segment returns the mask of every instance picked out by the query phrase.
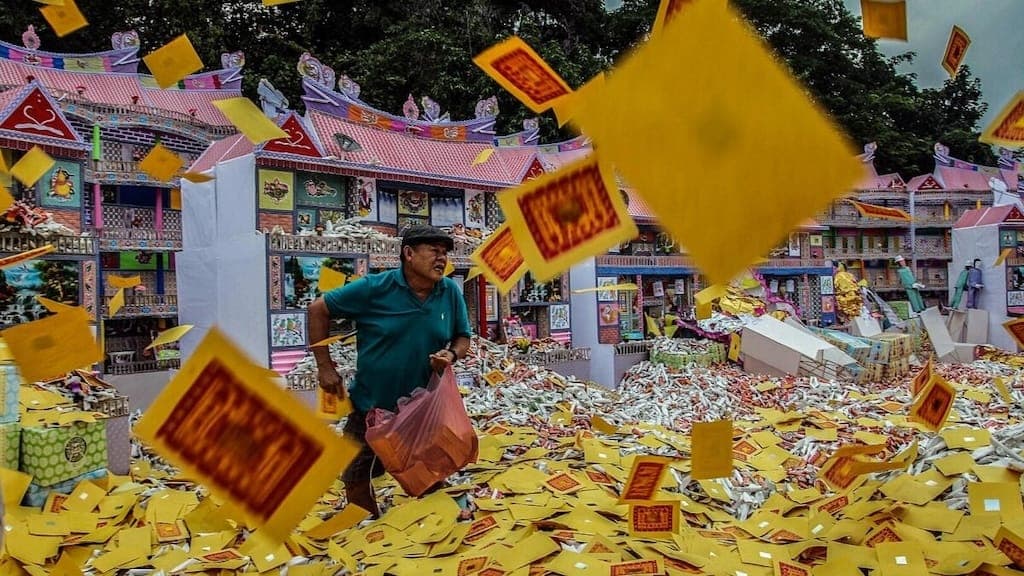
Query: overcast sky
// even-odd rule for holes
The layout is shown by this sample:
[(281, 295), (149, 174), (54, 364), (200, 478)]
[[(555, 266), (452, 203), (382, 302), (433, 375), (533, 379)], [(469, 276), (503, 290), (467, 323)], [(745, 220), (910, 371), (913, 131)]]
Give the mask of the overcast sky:
[[(1008, 102), (1017, 91), (1024, 89), (1024, 31), (1021, 27), (1024, 22), (1024, 0), (908, 0), (908, 42), (881, 40), (878, 45), (884, 54), (893, 55), (908, 51), (916, 52), (917, 56), (913, 65), (903, 67), (901, 71), (916, 74), (918, 85), (923, 88), (938, 88), (948, 76), (940, 64), (952, 25), (958, 25), (966, 31), (972, 42), (965, 59), (973, 74), (983, 81), (983, 100), (989, 104), (988, 111), (979, 129), (983, 129)], [(860, 16), (860, 0), (843, 0), (849, 10)], [(606, 0), (606, 5), (613, 10), (620, 4), (620, 0)]]

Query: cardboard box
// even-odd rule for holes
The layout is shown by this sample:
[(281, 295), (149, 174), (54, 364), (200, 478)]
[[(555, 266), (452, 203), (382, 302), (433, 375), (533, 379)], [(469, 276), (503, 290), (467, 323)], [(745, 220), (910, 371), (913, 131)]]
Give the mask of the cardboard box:
[(895, 359), (908, 358), (914, 353), (914, 339), (910, 334), (896, 333), (883, 333), (872, 338), (872, 340), (887, 342), (891, 345), (891, 357)]
[(94, 470), (107, 467), (108, 455), (106, 437), (106, 422), (101, 420), (89, 423), (76, 422), (66, 426), (24, 428), (21, 433), (21, 470), (33, 476), (36, 483), (42, 486), (51, 486)]
[(967, 310), (967, 319), (965, 332), (963, 342), (971, 344), (988, 344), (989, 314), (987, 310), (973, 309)]
[[(741, 343), (745, 365), (757, 366), (759, 370), (771, 374), (798, 375), (800, 370), (801, 358), (805, 357), (820, 362), (827, 360), (843, 366), (856, 361), (833, 345), (800, 329), (780, 321), (770, 316), (762, 316), (743, 328)], [(766, 371), (765, 366), (770, 367), (772, 371)]]
[(854, 318), (851, 327), (851, 333), (856, 336), (867, 337), (871, 337), (881, 333), (882, 331), (881, 326), (876, 318), (860, 316)]
[(967, 319), (967, 312), (964, 310), (950, 310), (947, 320), (947, 328), (951, 337), (954, 342), (964, 342)]
[(17, 470), (19, 466), (20, 446), (20, 434), (21, 430), (20, 423), (16, 422), (0, 423), (0, 468), (5, 468), (13, 470)]
[(21, 383), (21, 377), (15, 365), (11, 364), (0, 364), (0, 423), (17, 422), (20, 417), (19, 394)]
[(932, 307), (923, 311), (920, 315), (925, 330), (938, 358), (942, 359), (954, 353), (954, 343), (946, 326), (946, 323), (937, 307)]
[(106, 428), (107, 458), (107, 468), (113, 475), (129, 475), (131, 466), (131, 441), (130, 416), (126, 415), (105, 419)]
[(29, 485), (24, 499), (21, 505), (36, 508), (42, 507), (50, 494), (55, 492), (61, 494), (71, 494), (75, 488), (80, 482), (88, 480), (95, 480), (103, 478), (107, 475), (107, 470), (102, 468), (79, 475), (75, 477), (50, 486), (43, 486), (34, 481)]

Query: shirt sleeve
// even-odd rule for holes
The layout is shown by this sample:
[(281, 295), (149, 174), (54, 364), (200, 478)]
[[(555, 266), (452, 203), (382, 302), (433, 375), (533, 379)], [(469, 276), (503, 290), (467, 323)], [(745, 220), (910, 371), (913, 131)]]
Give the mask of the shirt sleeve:
[(341, 317), (353, 320), (357, 320), (361, 312), (367, 309), (371, 290), (369, 281), (365, 278), (361, 278), (344, 286), (338, 287), (323, 294), (323, 298), (332, 317)]
[(472, 329), (469, 322), (468, 312), (464, 297), (462, 293), (452, 280), (453, 287), (451, 287), (454, 301), (454, 327), (453, 338), (461, 336), (469, 338), (472, 336)]

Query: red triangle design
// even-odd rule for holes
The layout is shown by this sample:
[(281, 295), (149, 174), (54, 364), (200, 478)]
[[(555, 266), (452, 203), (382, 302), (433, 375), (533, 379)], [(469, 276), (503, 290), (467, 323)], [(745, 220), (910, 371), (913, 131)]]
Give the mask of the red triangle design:
[(1013, 221), (1019, 221), (1024, 220), (1024, 214), (1015, 206), (1011, 208), (1011, 209), (1003, 219), (1004, 222)]
[(39, 88), (34, 88), (8, 116), (0, 124), (0, 129), (13, 131), (35, 136), (42, 136), (78, 142), (78, 138), (59, 110), (55, 110)]
[(309, 135), (293, 113), (281, 126), (282, 130), (289, 134), (289, 139), (282, 138), (269, 141), (264, 145), (263, 150), (265, 151), (291, 154), (315, 158), (320, 158), (322, 157)]
[(928, 176), (925, 181), (922, 182), (918, 189), (919, 190), (942, 190), (942, 187), (932, 176)]
[(545, 173), (545, 169), (538, 159), (535, 158), (532, 162), (525, 176), (522, 181), (525, 182), (539, 177)]

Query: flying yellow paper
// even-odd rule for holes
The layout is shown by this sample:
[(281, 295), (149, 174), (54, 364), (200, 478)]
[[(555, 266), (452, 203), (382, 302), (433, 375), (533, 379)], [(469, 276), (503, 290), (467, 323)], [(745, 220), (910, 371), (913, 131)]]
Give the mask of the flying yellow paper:
[(66, 0), (34, 0), (38, 3), (46, 5), (59, 6), (63, 6), (65, 1)]
[(108, 315), (111, 317), (115, 316), (120, 309), (125, 305), (124, 288), (120, 288), (114, 296), (108, 301)]
[(151, 344), (146, 347), (146, 350), (159, 346), (164, 345), (178, 341), (189, 331), (193, 328), (193, 325), (187, 324), (171, 328), (166, 330), (158, 334)]
[(214, 180), (214, 177), (203, 173), (193, 172), (190, 171), (183, 174), (182, 177), (190, 182), (195, 183), (202, 183)]
[(288, 134), (266, 117), (248, 98), (241, 97), (212, 101), (213, 103), (236, 128), (249, 139), (252, 143), (257, 145), (265, 141), (283, 138), (289, 138)]
[(672, 22), (681, 10), (687, 5), (693, 2), (693, 0), (661, 0), (654, 24), (652, 28), (652, 35), (657, 34), (667, 25)]
[[(182, 34), (170, 42), (148, 54), (143, 59), (160, 88), (165, 89), (175, 85), (186, 76), (199, 71), (203, 68), (203, 63), (186, 34)], [(157, 178), (162, 181), (168, 178)]]
[(572, 91), (566, 83), (536, 52), (519, 37), (511, 37), (489, 48), (472, 59), (482, 70), (535, 113), (541, 113), (551, 108), (556, 102), (569, 96)]
[(347, 337), (344, 335), (337, 335), (326, 338), (310, 345), (310, 348), (328, 346), (333, 343), (338, 342), (342, 340)]
[(180, 372), (164, 389), (136, 426), (136, 435), (187, 475), (198, 480), (240, 513), (244, 520), (269, 542), (282, 543), (358, 452), (361, 446), (350, 438), (339, 438), (321, 423), (311, 411), (291, 394), (261, 375), (252, 362), (213, 327)]
[(573, 294), (580, 294), (596, 292), (611, 291), (638, 291), (639, 287), (634, 283), (618, 283), (620, 284), (605, 285), (592, 288), (581, 289), (572, 291)]
[(692, 430), (692, 478), (696, 480), (720, 478), (731, 476), (733, 463), (732, 451), (733, 425), (731, 421), (718, 421), (705, 423), (694, 423)]
[(113, 275), (107, 277), (107, 281), (111, 287), (120, 289), (129, 288), (133, 288), (142, 284), (141, 276), (139, 275), (124, 277)]
[(29, 187), (34, 186), (37, 181), (54, 165), (55, 161), (47, 153), (35, 145), (32, 149), (25, 153), (19, 161), (12, 167), (10, 172), (12, 176), (20, 181), (24, 186)]
[(450, 276), (455, 271), (455, 267), (453, 261), (449, 258), (446, 263), (443, 273), (444, 276)]
[(873, 38), (881, 38), (902, 40), (906, 41), (908, 38), (907, 29), (906, 2), (902, 0), (861, 0), (863, 31), (866, 36)]
[(963, 29), (958, 26), (954, 25), (952, 29), (942, 61), (942, 66), (953, 79), (955, 77), (969, 47), (971, 42), (970, 38)]
[[(762, 41), (725, 2), (703, 1), (689, 4), (662, 33), (656, 35), (619, 66), (600, 92), (580, 103), (574, 121), (628, 183), (635, 187), (712, 283), (725, 284), (756, 259), (771, 250), (795, 228), (847, 192), (863, 174), (852, 147), (764, 45)], [(751, 158), (758, 158), (759, 184), (753, 189), (742, 175)], [(803, 160), (799, 166), (787, 160), (795, 154)]]
[(53, 313), (59, 313), (73, 310), (77, 307), (64, 304), (36, 294), (36, 299), (44, 308)]
[(14, 470), (4, 468), (0, 468), (0, 491), (2, 495), (4, 506), (8, 510), (17, 508), (20, 504), (33, 479), (31, 475)]
[(923, 423), (929, 430), (938, 431), (943, 427), (951, 411), (956, 393), (955, 389), (937, 374), (933, 374), (925, 387), (917, 396), (909, 412), (911, 421)]
[(78, 308), (35, 321), (18, 325), (0, 332), (21, 371), (23, 378), (28, 382), (42, 381), (62, 376), (75, 369), (86, 367), (102, 360), (103, 355), (96, 342), (89, 325), (89, 314), (83, 309)]
[(741, 349), (741, 335), (738, 333), (732, 333), (730, 336), (730, 346), (728, 354), (728, 359), (734, 362), (738, 362), (740, 357)]
[(55, 251), (55, 247), (51, 244), (46, 245), (35, 248), (10, 256), (0, 258), (0, 270), (26, 261), (31, 260)]
[(979, 138), (980, 142), (999, 145), (1011, 148), (1017, 148), (1024, 147), (1024, 89), (1015, 95), (983, 132)]
[(63, 37), (88, 25), (88, 22), (77, 6), (74, 0), (63, 0), (62, 4), (51, 4), (40, 8), (40, 12), (54, 30), (58, 37)]
[(992, 266), (997, 267), (1003, 264), (1007, 258), (1013, 254), (1015, 248), (1007, 248), (1002, 251), (994, 262)]
[(8, 189), (2, 185), (0, 185), (0, 212), (4, 212), (14, 203), (15, 199)]
[(595, 153), (587, 158), (569, 165), (554, 173), (545, 175), (498, 195), (499, 202), (516, 242), (533, 277), (540, 282), (551, 280), (585, 258), (605, 252), (610, 248), (637, 236), (638, 232), (616, 183), (613, 171)]
[(471, 166), (476, 166), (487, 162), (495, 152), (495, 148), (489, 147), (482, 150), (474, 159), (471, 164)]
[(176, 154), (162, 145), (158, 143), (149, 152), (138, 165), (139, 169), (157, 181), (165, 182), (171, 180), (184, 164), (184, 160)]
[(325, 293), (337, 288), (345, 285), (347, 280), (346, 275), (323, 265), (321, 268), (318, 283), (318, 288), (321, 293)]
[(469, 270), (465, 279), (464, 282), (468, 282), (473, 279), (482, 274), (482, 269), (478, 266), (472, 266)]
[(293, 3), (300, 1), (301, 0), (262, 0), (263, 6), (274, 6), (286, 4)]
[(507, 222), (501, 225), (485, 242), (478, 247), (471, 256), (471, 260), (476, 263), (482, 273), (491, 284), (495, 285), (500, 293), (505, 294), (526, 274), (526, 264), (519, 247)]

